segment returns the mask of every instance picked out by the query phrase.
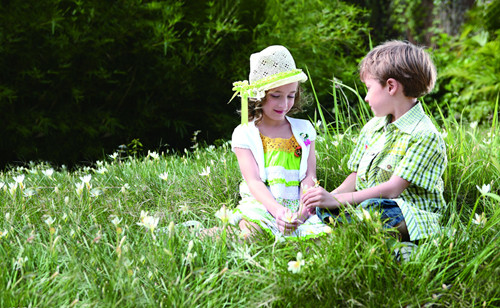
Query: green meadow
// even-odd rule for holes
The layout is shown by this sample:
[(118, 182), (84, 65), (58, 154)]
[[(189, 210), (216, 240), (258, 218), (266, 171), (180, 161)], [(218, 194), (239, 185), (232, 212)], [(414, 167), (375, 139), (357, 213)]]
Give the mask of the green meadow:
[[(500, 143), (497, 118), (488, 127), (446, 120), (439, 126), (448, 147), (448, 165), (445, 175), (445, 195), (448, 205), (442, 220), (442, 232), (418, 245), (407, 260), (395, 258), (395, 250), (401, 246), (375, 217), (364, 217), (350, 224), (332, 226), (332, 233), (320, 240), (296, 242), (264, 237), (248, 243), (240, 240), (237, 232), (221, 218), (220, 209), (236, 207), (238, 200), (239, 169), (229, 142), (221, 142), (216, 145), (202, 145), (193, 140), (193, 147), (183, 152), (149, 152), (147, 156), (135, 157), (116, 152), (91, 165), (68, 170), (65, 166), (53, 166), (43, 162), (31, 162), (24, 166), (10, 167), (0, 172), (0, 307), (218, 307), (261, 306), (311, 307), (315, 306), (408, 307), (452, 306), (456, 307), (495, 306), (500, 302), (499, 276), (500, 168), (498, 150)], [(333, 189), (350, 173), (346, 165), (360, 126), (368, 115), (367, 108), (339, 119), (340, 125), (329, 125), (322, 121), (323, 111), (318, 103), (317, 118), (311, 119), (319, 133), (317, 141), (318, 180), (328, 189)], [(200, 229), (221, 226), (220, 236), (200, 237)]]

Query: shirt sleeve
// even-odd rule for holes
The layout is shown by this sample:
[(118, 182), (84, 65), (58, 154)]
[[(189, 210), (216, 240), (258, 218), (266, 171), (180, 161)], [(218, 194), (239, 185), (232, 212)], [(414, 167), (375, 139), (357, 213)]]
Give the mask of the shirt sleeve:
[(351, 154), (350, 158), (348, 162), (348, 168), (353, 172), (357, 172), (361, 159), (366, 149), (367, 145), (367, 140), (366, 136), (367, 126), (365, 125), (362, 129), (356, 141), (356, 144), (354, 149)]
[(234, 129), (232, 136), (232, 139), (231, 144), (233, 152), (235, 148), (239, 148), (250, 149), (251, 147), (248, 131), (243, 126), (239, 125)]
[(435, 190), (447, 165), (447, 160), (444, 142), (438, 134), (434, 132), (427, 132), (427, 133), (415, 136), (416, 138), (410, 146), (395, 170), (394, 174), (414, 184), (427, 190)]

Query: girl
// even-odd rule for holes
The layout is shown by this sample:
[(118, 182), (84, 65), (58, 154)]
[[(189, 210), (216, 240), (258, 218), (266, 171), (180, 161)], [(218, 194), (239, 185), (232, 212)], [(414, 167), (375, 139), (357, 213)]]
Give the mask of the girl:
[(240, 185), (241, 200), (234, 213), (233, 223), (238, 223), (245, 238), (256, 232), (265, 232), (270, 235), (294, 239), (317, 237), (331, 231), (313, 212), (300, 208), (300, 198), (304, 188), (315, 186), (316, 169), (315, 142), (316, 133), (309, 121), (291, 118), (286, 115), (301, 111), (301, 91), (298, 83), (308, 80), (302, 70), (296, 68), (293, 58), (289, 51), (283, 46), (271, 46), (258, 53), (251, 54), (249, 82), (234, 82), (235, 89), (242, 99), (242, 124), (235, 128), (232, 138), (232, 150), (236, 154), (243, 179)]

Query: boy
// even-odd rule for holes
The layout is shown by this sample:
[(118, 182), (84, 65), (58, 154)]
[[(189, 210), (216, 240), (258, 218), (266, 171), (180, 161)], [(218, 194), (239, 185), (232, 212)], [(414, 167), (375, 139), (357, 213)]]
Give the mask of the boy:
[(417, 241), (439, 231), (440, 214), (446, 205), (442, 194), (443, 190), (442, 176), (447, 163), (445, 144), (440, 134), (425, 113), (417, 98), (429, 93), (435, 84), (436, 70), (429, 56), (422, 48), (409, 43), (398, 41), (389, 41), (371, 50), (360, 64), (360, 77), (367, 87), (365, 101), (369, 103), (375, 117), (362, 128), (355, 148), (347, 165), (353, 171), (341, 185), (330, 193), (320, 187), (308, 190), (303, 196), (303, 204), (309, 208), (316, 207), (317, 215), (326, 222), (332, 217), (338, 220), (338, 207), (349, 204), (367, 209), (379, 211), (386, 227), (396, 227), (403, 241)]

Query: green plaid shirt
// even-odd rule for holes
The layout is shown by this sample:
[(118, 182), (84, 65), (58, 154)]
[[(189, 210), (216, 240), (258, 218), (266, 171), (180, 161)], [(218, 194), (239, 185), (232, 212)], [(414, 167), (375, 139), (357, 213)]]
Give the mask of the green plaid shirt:
[(357, 173), (356, 190), (361, 190), (378, 185), (389, 180), (392, 175), (396, 175), (410, 182), (410, 186), (396, 199), (405, 219), (411, 240), (421, 239), (439, 231), (439, 223), (441, 212), (446, 206), (443, 196), (443, 186), (442, 176), (447, 164), (445, 143), (428, 116), (423, 112), (422, 104), (418, 103), (394, 123), (389, 123), (389, 117), (376, 117), (369, 121), (362, 129), (355, 148), (348, 163), (348, 168)]

